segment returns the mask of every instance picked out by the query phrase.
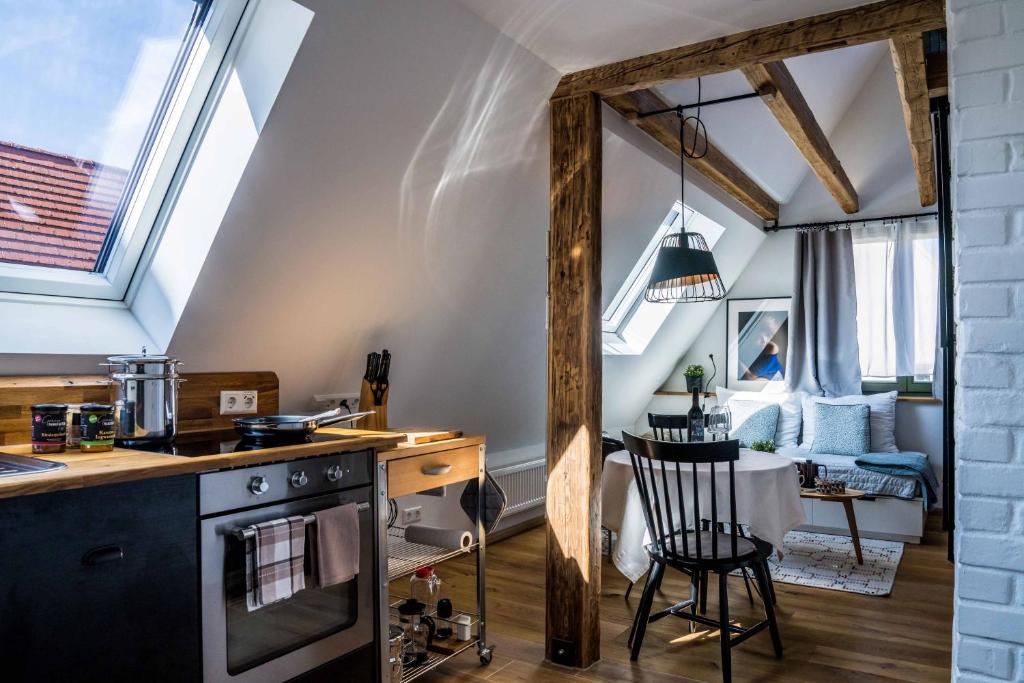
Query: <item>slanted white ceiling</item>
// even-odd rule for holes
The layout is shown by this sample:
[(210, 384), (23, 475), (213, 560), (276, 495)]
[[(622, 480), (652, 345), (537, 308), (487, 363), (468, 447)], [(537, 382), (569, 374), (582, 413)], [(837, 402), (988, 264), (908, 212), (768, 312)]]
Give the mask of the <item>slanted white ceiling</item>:
[[(856, 0), (506, 0), (459, 0), (463, 4), (563, 73), (663, 50), (716, 37), (863, 4)], [(709, 139), (781, 204), (788, 202), (810, 169), (801, 154), (763, 103), (752, 99), (703, 110)], [(787, 59), (787, 65), (826, 135), (830, 135), (881, 59), (889, 59), (886, 43), (875, 43)], [(750, 85), (738, 70), (702, 78), (702, 98), (709, 99), (750, 92)], [(696, 79), (662, 85), (659, 90), (673, 105), (697, 100)]]
[(561, 72), (565, 73), (729, 34), (864, 4), (863, 0), (459, 0), (464, 5)]
[[(756, 98), (705, 108), (701, 113), (709, 139), (780, 203), (787, 203), (809, 169), (806, 161), (764, 103)], [(885, 43), (874, 43), (787, 59), (785, 62), (826, 136), (830, 135), (881, 59), (889, 59), (889, 52)], [(733, 71), (701, 78), (701, 99), (705, 100), (751, 92), (751, 87), (740, 71)], [(659, 90), (672, 104), (687, 104), (697, 101), (697, 80), (665, 84)]]

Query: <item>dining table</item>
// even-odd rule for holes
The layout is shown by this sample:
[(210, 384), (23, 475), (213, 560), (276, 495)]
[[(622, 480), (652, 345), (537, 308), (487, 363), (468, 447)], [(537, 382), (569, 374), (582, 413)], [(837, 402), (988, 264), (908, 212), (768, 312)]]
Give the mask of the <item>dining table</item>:
[[(807, 522), (800, 496), (799, 478), (793, 460), (785, 456), (740, 448), (739, 459), (734, 463), (737, 524), (747, 527), (750, 534), (770, 543), (781, 554), (785, 534)], [(611, 552), (611, 559), (615, 567), (631, 582), (635, 582), (647, 572), (650, 562), (646, 547), (650, 542), (643, 509), (643, 501), (636, 483), (629, 452), (623, 450), (609, 454), (605, 461), (602, 477), (602, 525), (617, 536)], [(727, 464), (717, 464), (715, 475), (718, 521), (729, 521), (729, 481)], [(711, 473), (709, 464), (698, 464), (696, 470), (702, 519), (711, 519), (710, 501)], [(692, 466), (682, 465), (684, 505), (692, 528), (692, 502), (686, 493), (692, 490)], [(674, 484), (670, 486), (676, 525), (680, 522)], [(676, 464), (664, 463), (671, 473), (669, 481), (674, 482)], [(660, 470), (662, 462), (650, 461), (656, 470)]]

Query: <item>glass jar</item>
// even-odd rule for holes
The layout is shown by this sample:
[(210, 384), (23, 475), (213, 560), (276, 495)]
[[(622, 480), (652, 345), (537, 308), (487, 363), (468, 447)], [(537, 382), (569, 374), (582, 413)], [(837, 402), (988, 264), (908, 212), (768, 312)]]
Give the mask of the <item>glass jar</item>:
[(78, 449), (81, 435), (80, 426), (80, 414), (81, 404), (68, 404), (66, 416), (67, 423), (66, 436), (66, 447)]
[(410, 579), (410, 597), (426, 606), (426, 615), (433, 615), (436, 609), (441, 587), (441, 582), (439, 578), (434, 572), (432, 566), (424, 566), (417, 569)]
[(94, 452), (109, 451), (113, 449), (115, 433), (115, 426), (113, 406), (108, 404), (86, 404), (81, 407), (81, 428), (80, 449), (84, 452)]
[(434, 620), (425, 615), (426, 607), (423, 603), (411, 597), (398, 607), (399, 617), (399, 624), (403, 632), (403, 667), (414, 667), (424, 663), (428, 656), (428, 648), (433, 637), (434, 627)]
[(32, 406), (32, 453), (37, 454), (63, 453), (66, 448), (67, 426), (67, 404), (37, 404)]

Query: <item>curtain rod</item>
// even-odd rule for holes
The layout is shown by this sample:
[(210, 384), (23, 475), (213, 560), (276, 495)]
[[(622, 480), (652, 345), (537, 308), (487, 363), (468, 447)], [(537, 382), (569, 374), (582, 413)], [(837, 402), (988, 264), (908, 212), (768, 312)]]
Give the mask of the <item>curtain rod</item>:
[(758, 97), (774, 95), (774, 88), (765, 87), (761, 92), (747, 93), (700, 102), (678, 105), (666, 108), (645, 112), (640, 112), (635, 114), (635, 118), (640, 119), (672, 112), (679, 114), (684, 110), (711, 106)]
[(930, 217), (938, 216), (938, 212), (925, 212), (923, 213), (896, 215), (869, 218), (811, 222), (805, 223), (784, 225), (764, 226), (764, 230), (774, 232), (782, 230), (826, 228), (832, 227), (843, 226), (848, 227), (854, 224), (862, 224), (881, 221), (886, 222), (913, 218)]

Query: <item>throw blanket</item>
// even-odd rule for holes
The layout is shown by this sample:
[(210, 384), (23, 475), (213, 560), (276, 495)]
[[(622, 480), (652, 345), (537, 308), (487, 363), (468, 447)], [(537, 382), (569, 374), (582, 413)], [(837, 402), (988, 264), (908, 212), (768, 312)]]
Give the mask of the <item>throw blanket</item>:
[(914, 477), (920, 484), (923, 495), (925, 507), (930, 508), (934, 505), (937, 499), (936, 491), (938, 483), (926, 456), (919, 453), (898, 452), (894, 453), (870, 453), (859, 455), (855, 461), (857, 466), (867, 470), (884, 474)]

